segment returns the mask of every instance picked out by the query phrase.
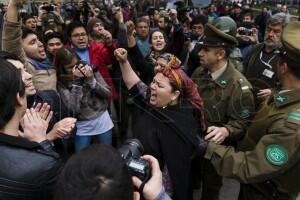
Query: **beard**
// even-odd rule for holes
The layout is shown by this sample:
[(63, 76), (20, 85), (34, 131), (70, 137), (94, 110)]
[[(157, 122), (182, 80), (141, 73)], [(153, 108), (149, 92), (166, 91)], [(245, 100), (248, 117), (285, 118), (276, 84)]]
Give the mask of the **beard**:
[(264, 44), (269, 47), (271, 48), (275, 48), (273, 49), (278, 48), (282, 45), (281, 44), (280, 42), (275, 42), (267, 38), (267, 39), (264, 40)]

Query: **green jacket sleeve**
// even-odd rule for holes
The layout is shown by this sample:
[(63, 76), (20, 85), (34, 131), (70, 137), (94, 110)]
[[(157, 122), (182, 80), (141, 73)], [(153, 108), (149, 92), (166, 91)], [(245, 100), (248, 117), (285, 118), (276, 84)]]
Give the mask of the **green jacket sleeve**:
[(237, 179), (241, 182), (245, 184), (259, 182), (272, 178), (285, 172), (297, 164), (300, 159), (300, 128), (296, 129), (292, 129), (285, 126), (281, 128), (271, 128), (271, 132), (261, 138), (253, 150), (244, 152), (235, 152), (234, 147), (228, 147), (211, 143), (209, 143), (205, 156), (205, 158), (210, 160), (219, 174), (225, 177), (229, 177)]
[(251, 85), (247, 82), (243, 83), (237, 83), (232, 91), (231, 96), (228, 107), (226, 112), (227, 114), (228, 122), (222, 125), (229, 131), (229, 139), (233, 141), (237, 141), (241, 139), (245, 134), (250, 121), (252, 119), (253, 115), (255, 112), (255, 103), (252, 91), (251, 89), (252, 89)]

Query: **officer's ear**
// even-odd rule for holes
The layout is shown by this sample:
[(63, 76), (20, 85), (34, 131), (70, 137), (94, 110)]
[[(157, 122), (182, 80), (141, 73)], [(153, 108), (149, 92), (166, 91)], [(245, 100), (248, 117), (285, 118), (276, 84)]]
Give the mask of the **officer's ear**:
[(288, 66), (286, 62), (281, 62), (278, 68), (278, 72), (281, 74), (287, 74), (285, 73), (290, 72)]
[(218, 59), (218, 60), (222, 60), (223, 59), (226, 57), (226, 52), (224, 48), (218, 48), (216, 51), (216, 55)]

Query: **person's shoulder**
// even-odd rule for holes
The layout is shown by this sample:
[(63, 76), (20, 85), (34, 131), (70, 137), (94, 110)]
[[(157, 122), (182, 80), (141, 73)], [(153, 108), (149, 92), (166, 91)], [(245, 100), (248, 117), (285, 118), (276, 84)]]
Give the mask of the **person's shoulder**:
[(204, 68), (201, 66), (200, 66), (196, 68), (193, 73), (191, 77), (193, 80), (198, 78), (201, 77), (204, 72)]

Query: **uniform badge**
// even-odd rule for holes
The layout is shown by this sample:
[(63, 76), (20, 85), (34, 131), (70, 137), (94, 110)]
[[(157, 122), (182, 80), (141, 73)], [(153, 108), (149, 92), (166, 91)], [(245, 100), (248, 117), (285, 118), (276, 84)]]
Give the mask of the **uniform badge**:
[(249, 109), (246, 108), (242, 110), (240, 114), (240, 117), (243, 119), (245, 119), (249, 117), (250, 116), (250, 112)]
[(221, 80), (220, 83), (221, 85), (225, 86), (227, 83), (227, 81), (225, 80)]
[(276, 97), (276, 102), (279, 104), (283, 104), (287, 99), (285, 96), (279, 95)]
[(268, 161), (272, 164), (278, 166), (284, 165), (288, 160), (288, 154), (287, 150), (283, 147), (279, 145), (269, 145), (266, 150), (265, 155)]

